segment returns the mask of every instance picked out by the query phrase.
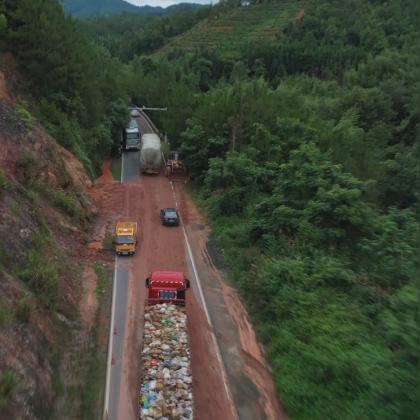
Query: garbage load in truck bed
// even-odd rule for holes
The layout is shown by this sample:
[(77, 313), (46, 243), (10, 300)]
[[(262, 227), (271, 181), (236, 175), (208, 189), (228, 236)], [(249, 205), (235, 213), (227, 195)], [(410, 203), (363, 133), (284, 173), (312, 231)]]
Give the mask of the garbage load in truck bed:
[(143, 134), (141, 142), (140, 163), (140, 169), (142, 173), (154, 174), (158, 174), (161, 170), (162, 162), (161, 141), (158, 135), (151, 133)]
[[(143, 347), (141, 355), (141, 385), (139, 399), (140, 419), (159, 418), (193, 420), (193, 403), (191, 361), (189, 347), (186, 309), (182, 306), (173, 304), (178, 296), (183, 298), (176, 303), (185, 303), (185, 293), (190, 284), (181, 272), (158, 271), (153, 273), (145, 282), (148, 289), (148, 297), (145, 309), (143, 335)], [(159, 296), (159, 300), (152, 297)]]

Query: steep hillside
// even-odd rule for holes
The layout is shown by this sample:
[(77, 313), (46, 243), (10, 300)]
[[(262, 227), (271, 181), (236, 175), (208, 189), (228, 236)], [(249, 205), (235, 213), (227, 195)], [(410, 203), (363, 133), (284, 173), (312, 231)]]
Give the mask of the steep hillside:
[(236, 56), (238, 47), (257, 41), (274, 38), (280, 35), (282, 30), (294, 17), (299, 18), (302, 14), (303, 1), (297, 0), (287, 0), (230, 8), (218, 7), (210, 17), (197, 25), (189, 31), (172, 40), (164, 47), (163, 51), (167, 51), (173, 48), (185, 50), (194, 50), (202, 48), (217, 49), (229, 56)]
[(78, 26), (81, 31), (88, 38), (103, 46), (114, 56), (125, 62), (132, 60), (135, 56), (152, 53), (164, 45), (172, 38), (187, 31), (210, 14), (212, 10), (211, 6), (205, 7), (198, 5), (181, 3), (164, 9), (160, 8), (140, 8), (139, 10), (148, 10), (148, 13), (123, 13), (116, 15), (105, 15), (95, 16), (78, 20)]
[(50, 417), (63, 418), (62, 412), (72, 412), (75, 418), (81, 418), (86, 409), (86, 392), (92, 351), (96, 349), (94, 330), (81, 317), (80, 297), (85, 293), (85, 266), (91, 258), (85, 250), (87, 237), (96, 210), (88, 196), (89, 180), (80, 162), (56, 143), (22, 105), (6, 88), (8, 78), (0, 71), (0, 329), (0, 419), (22, 418), (29, 419)]

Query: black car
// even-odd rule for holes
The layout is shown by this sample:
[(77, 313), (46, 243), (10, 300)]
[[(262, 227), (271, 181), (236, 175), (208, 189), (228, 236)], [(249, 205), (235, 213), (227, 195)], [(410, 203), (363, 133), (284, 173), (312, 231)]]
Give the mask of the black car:
[(161, 221), (163, 225), (172, 226), (178, 226), (180, 222), (179, 214), (177, 210), (173, 208), (164, 208), (166, 209), (161, 209), (160, 214)]

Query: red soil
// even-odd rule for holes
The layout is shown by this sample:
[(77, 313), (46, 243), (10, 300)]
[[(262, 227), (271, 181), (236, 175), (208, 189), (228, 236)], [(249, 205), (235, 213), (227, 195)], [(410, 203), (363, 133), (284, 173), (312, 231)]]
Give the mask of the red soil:
[[(104, 238), (107, 226), (114, 226), (117, 220), (126, 219), (137, 221), (139, 228), (139, 237), (138, 252), (131, 259), (131, 269), (128, 294), (129, 298), (123, 364), (123, 378), (121, 382), (119, 417), (126, 419), (137, 419), (140, 363), (143, 329), (142, 331), (145, 297), (144, 280), (151, 271), (157, 269), (181, 270), (187, 273), (187, 267), (181, 228), (168, 228), (161, 225), (159, 217), (159, 208), (174, 206), (174, 198), (170, 185), (164, 176), (144, 176), (133, 182), (121, 184), (113, 179), (110, 169), (110, 161), (104, 164), (103, 174), (96, 182), (90, 193), (98, 209), (98, 218), (90, 248), (97, 249)], [(220, 373), (222, 369), (212, 347), (210, 328), (202, 311), (191, 290), (188, 297), (187, 311), (190, 342), (192, 357), (193, 385), (195, 412), (195, 417), (201, 420), (223, 418), (227, 420), (234, 419), (231, 405), (228, 400)]]
[(303, 7), (302, 9), (300, 9), (296, 16), (294, 18), (295, 21), (299, 21), (300, 20), (305, 16), (305, 11)]
[(80, 314), (82, 319), (89, 328), (94, 326), (96, 312), (98, 305), (96, 297), (96, 287), (97, 277), (95, 271), (91, 265), (87, 265), (84, 270), (82, 280), (83, 278), (83, 292), (81, 300), (79, 304), (79, 308)]
[[(133, 182), (121, 184), (113, 179), (110, 169), (110, 161), (104, 165), (104, 172), (91, 189), (90, 194), (98, 208), (98, 221), (90, 244), (91, 252), (98, 250), (108, 228), (115, 225), (117, 220), (124, 219), (137, 221), (139, 226), (139, 237), (138, 252), (130, 259), (129, 298), (123, 364), (123, 377), (121, 383), (119, 417), (129, 420), (137, 418), (140, 363), (140, 354), (142, 345), (144, 304), (146, 295), (144, 280), (150, 272), (156, 269), (182, 270), (193, 280), (188, 268), (182, 228), (162, 227), (159, 218), (159, 209), (165, 207), (175, 207), (175, 196), (170, 184), (164, 176), (144, 176)], [(192, 241), (199, 251), (194, 253), (198, 265), (205, 264), (210, 268), (212, 277), (222, 284), (223, 297), (227, 304), (230, 316), (238, 327), (240, 343), (239, 347), (244, 361), (244, 370), (258, 388), (263, 408), (265, 419), (282, 419), (287, 418), (280, 405), (271, 373), (265, 362), (263, 351), (257, 340), (245, 308), (236, 291), (226, 284), (223, 273), (214, 266), (205, 249), (210, 231), (198, 209), (180, 185), (176, 184), (175, 188), (184, 224), (188, 229), (189, 234), (193, 235)], [(191, 289), (187, 299), (188, 323), (192, 363), (195, 418), (202, 420), (222, 419), (227, 420), (237, 419), (237, 415), (224, 384), (224, 369), (216, 355), (211, 329), (201, 306), (196, 299)]]

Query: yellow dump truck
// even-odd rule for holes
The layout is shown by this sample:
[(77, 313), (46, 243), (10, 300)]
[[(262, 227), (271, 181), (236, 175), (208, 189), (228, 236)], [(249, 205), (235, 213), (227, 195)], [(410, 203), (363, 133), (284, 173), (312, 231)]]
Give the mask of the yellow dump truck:
[(115, 247), (115, 252), (119, 255), (134, 255), (136, 250), (137, 238), (137, 222), (118, 222), (116, 226), (114, 243)]

